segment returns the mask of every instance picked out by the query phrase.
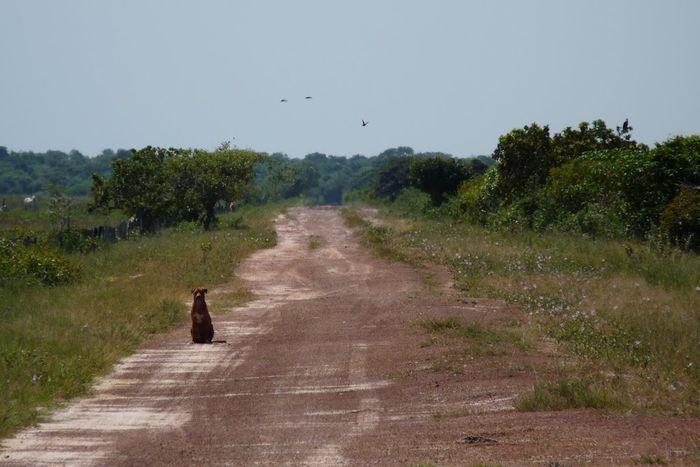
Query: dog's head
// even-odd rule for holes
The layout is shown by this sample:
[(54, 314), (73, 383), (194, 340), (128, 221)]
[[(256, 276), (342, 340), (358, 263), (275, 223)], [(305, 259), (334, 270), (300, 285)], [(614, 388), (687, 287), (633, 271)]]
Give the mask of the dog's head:
[(208, 290), (205, 288), (195, 288), (191, 290), (195, 300), (201, 297), (203, 300)]

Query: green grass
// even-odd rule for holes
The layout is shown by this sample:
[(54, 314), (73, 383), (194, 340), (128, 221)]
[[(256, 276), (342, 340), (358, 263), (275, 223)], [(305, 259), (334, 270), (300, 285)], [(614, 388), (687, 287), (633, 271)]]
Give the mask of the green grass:
[(664, 457), (660, 455), (656, 454), (643, 454), (633, 460), (633, 463), (639, 465), (667, 465), (668, 463)]
[[(596, 367), (596, 375), (611, 374), (630, 383), (613, 388), (617, 399), (629, 400), (636, 409), (678, 414), (700, 414), (700, 345), (700, 261), (698, 255), (639, 242), (625, 242), (588, 238), (572, 234), (492, 231), (481, 227), (439, 218), (411, 217), (384, 208), (380, 212), (382, 216), (382, 229), (374, 228), (351, 209), (344, 210), (349, 223), (360, 228), (362, 241), (382, 256), (416, 265), (436, 263), (449, 267), (459, 288), (466, 296), (504, 299), (518, 306), (531, 317), (533, 334), (555, 338), (574, 356)], [(575, 368), (569, 370), (573, 378), (578, 376)]]
[[(190, 290), (199, 285), (215, 292), (217, 284), (230, 283), (236, 264), (256, 249), (272, 247), (277, 239), (270, 220), (280, 207), (269, 206), (261, 208), (243, 208), (239, 214), (245, 219), (247, 229), (224, 228), (208, 232), (197, 229), (167, 229), (156, 235), (117, 243), (90, 255), (70, 255), (82, 271), (81, 280), (75, 284), (55, 287), (14, 284), (0, 289), (0, 419), (0, 435), (5, 436), (40, 419), (43, 407), (51, 408), (59, 401), (86, 393), (95, 376), (106, 373), (118, 359), (136, 350), (149, 336), (185, 322), (188, 318), (187, 302), (191, 300)], [(235, 285), (211, 301), (216, 314), (247, 298), (247, 291)], [(212, 244), (204, 262), (202, 244)], [(225, 215), (221, 225), (228, 225)]]
[[(432, 364), (432, 370), (439, 372), (448, 372), (454, 374), (462, 374), (464, 366), (474, 357), (491, 356), (503, 356), (528, 349), (532, 344), (529, 336), (524, 333), (522, 327), (518, 325), (507, 327), (488, 327), (478, 324), (466, 324), (456, 317), (450, 316), (442, 319), (426, 319), (415, 321), (414, 325), (430, 333), (429, 339), (422, 346), (444, 345), (447, 349), (439, 358), (434, 360)], [(461, 351), (454, 352), (455, 341), (461, 346)]]
[(516, 409), (520, 411), (554, 411), (568, 409), (590, 408), (597, 409), (609, 409), (623, 406), (606, 388), (597, 387), (594, 383), (575, 378), (569, 378), (554, 382), (542, 382), (535, 385), (533, 392), (522, 397), (516, 402)]
[(308, 248), (311, 250), (315, 250), (321, 247), (322, 245), (322, 239), (317, 236), (313, 235), (309, 238), (308, 243)]
[[(37, 197), (37, 210), (25, 209), (22, 201), (25, 197), (16, 195), (3, 195), (0, 200), (5, 197), (9, 210), (0, 213), (0, 231), (12, 229), (20, 229), (24, 231), (38, 231), (50, 229), (56, 225), (57, 220), (52, 217), (48, 210), (49, 206), (49, 197)], [(102, 225), (115, 226), (129, 218), (117, 210), (107, 214), (95, 212), (91, 213), (86, 210), (90, 201), (90, 197), (71, 197), (72, 207), (67, 214), (70, 218), (70, 224), (72, 228), (91, 228)]]
[(416, 325), (433, 334), (468, 342), (472, 348), (492, 348), (496, 346), (514, 346), (522, 350), (528, 349), (530, 345), (525, 336), (518, 332), (519, 328), (517, 325), (508, 329), (497, 329), (493, 327), (489, 328), (479, 324), (466, 324), (454, 316), (450, 316), (443, 319), (429, 319), (419, 320), (415, 322)]

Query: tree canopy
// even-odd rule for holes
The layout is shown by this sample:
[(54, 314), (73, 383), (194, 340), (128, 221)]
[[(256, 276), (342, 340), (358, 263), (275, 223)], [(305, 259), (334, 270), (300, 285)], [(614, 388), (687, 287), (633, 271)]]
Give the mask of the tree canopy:
[(173, 223), (185, 220), (199, 222), (207, 229), (216, 223), (215, 205), (220, 201), (229, 202), (240, 199), (246, 192), (252, 179), (254, 166), (263, 156), (252, 151), (232, 150), (225, 146), (213, 151), (154, 148), (149, 146), (140, 150), (133, 150), (130, 158), (115, 161), (112, 176), (107, 179), (97, 174), (93, 175), (93, 208), (120, 209), (127, 215), (137, 217), (143, 231), (151, 231), (157, 223)]

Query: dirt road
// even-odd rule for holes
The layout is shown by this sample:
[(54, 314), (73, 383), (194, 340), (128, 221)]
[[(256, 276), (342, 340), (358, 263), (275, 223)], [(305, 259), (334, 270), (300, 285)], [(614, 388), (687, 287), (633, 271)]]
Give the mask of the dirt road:
[[(458, 372), (435, 370), (440, 349), (423, 345), (425, 333), (409, 323), (419, 318), (458, 315), (465, 321), (482, 322), (501, 316), (517, 317), (517, 312), (496, 302), (467, 300), (425, 289), (417, 272), (407, 266), (378, 259), (360, 246), (335, 209), (298, 208), (277, 219), (278, 246), (255, 253), (237, 271), (257, 297), (248, 305), (225, 314), (217, 308), (215, 292), (210, 299), (217, 339), (225, 339), (227, 344), (191, 345), (187, 327), (156, 338), (136, 354), (118, 364), (111, 375), (98, 383), (92, 396), (70, 403), (49, 421), (5, 441), (0, 462), (23, 465), (50, 463), (114, 465), (388, 464), (470, 464), (480, 462), (511, 464), (558, 462), (563, 463), (629, 463), (640, 454), (658, 454), (674, 462), (693, 462), (699, 444), (700, 423), (694, 419), (609, 415), (588, 411), (521, 413), (512, 410), (515, 398), (530, 388), (537, 375), (521, 370), (534, 361), (559, 358), (546, 350), (473, 359)], [(457, 442), (466, 435), (481, 436), (465, 443)], [(319, 247), (309, 248), (312, 237)]]

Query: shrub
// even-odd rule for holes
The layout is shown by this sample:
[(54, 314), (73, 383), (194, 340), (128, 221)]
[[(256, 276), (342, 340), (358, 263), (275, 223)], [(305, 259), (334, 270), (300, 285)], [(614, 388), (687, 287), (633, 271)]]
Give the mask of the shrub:
[(696, 251), (700, 251), (700, 190), (684, 187), (674, 199), (666, 206), (661, 215), (661, 234), (673, 244)]
[(497, 208), (499, 203), (496, 188), (498, 176), (497, 168), (493, 167), (487, 170), (484, 175), (463, 182), (458, 191), (458, 196), (464, 215), (468, 221), (483, 224), (485, 223), (489, 213)]
[(561, 215), (557, 217), (555, 225), (557, 230), (582, 233), (593, 237), (614, 238), (623, 238), (629, 236), (629, 229), (624, 217), (625, 207), (617, 202), (606, 204), (598, 202), (584, 204), (583, 208), (573, 213)]
[(400, 192), (393, 205), (399, 212), (409, 215), (421, 215), (426, 213), (431, 206), (430, 197), (425, 193), (415, 188), (406, 188)]
[(376, 179), (372, 191), (375, 196), (388, 199), (391, 201), (395, 200), (402, 190), (410, 185), (409, 174), (409, 168), (412, 158), (404, 156), (397, 156), (389, 158), (378, 171)]
[(591, 176), (585, 180), (592, 185), (592, 189), (606, 196), (599, 200), (604, 203), (608, 202), (610, 197), (617, 197), (629, 206), (626, 214), (628, 225), (634, 234), (642, 236), (654, 226), (658, 225), (661, 212), (664, 208), (678, 192), (680, 183), (698, 184), (698, 177), (700, 173), (700, 148), (698, 153), (676, 152), (665, 149), (640, 152), (627, 150), (599, 151), (586, 154), (581, 158), (591, 162)]
[(12, 281), (32, 282), (37, 281), (46, 285), (59, 285), (71, 283), (76, 280), (79, 274), (78, 268), (71, 263), (69, 259), (50, 249), (33, 246), (28, 247), (19, 242), (0, 238), (0, 285)]
[(682, 139), (676, 138), (650, 151), (642, 150), (605, 150), (589, 152), (577, 159), (551, 170), (544, 189), (545, 197), (550, 200), (548, 217), (550, 222), (587, 233), (614, 236), (631, 234), (641, 237), (659, 225), (661, 213), (679, 191), (679, 185), (686, 184), (695, 185), (700, 183), (700, 143), (696, 146)]
[(550, 169), (556, 165), (556, 160), (553, 152), (548, 126), (541, 127), (534, 123), (521, 129), (515, 129), (499, 138), (499, 143), (492, 156), (492, 157), (500, 163), (496, 166), (499, 173), (497, 184), (498, 193), (506, 200), (510, 201), (522, 195), (543, 184)]
[(408, 172), (409, 178), (414, 185), (430, 195), (433, 206), (439, 206), (445, 200), (447, 196), (455, 193), (462, 182), (470, 177), (471, 173), (471, 163), (468, 164), (462, 161), (453, 158), (436, 156), (422, 159), (413, 159), (410, 164)]

